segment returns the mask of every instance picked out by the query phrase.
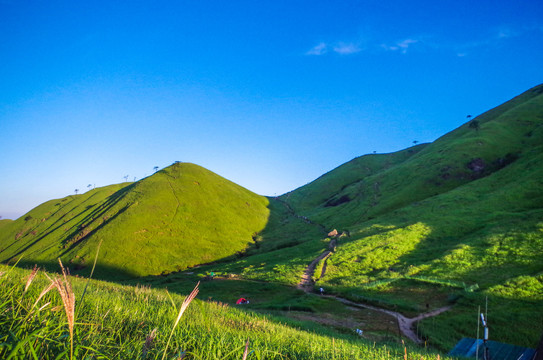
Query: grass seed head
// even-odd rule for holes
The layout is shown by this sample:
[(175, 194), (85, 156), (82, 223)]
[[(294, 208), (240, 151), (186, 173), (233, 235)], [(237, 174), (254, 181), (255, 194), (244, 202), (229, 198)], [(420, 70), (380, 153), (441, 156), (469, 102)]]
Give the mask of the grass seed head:
[(56, 277), (53, 281), (53, 285), (57, 290), (61, 297), (64, 307), (67, 318), (69, 328), (70, 332), (70, 336), (73, 338), (74, 317), (75, 307), (75, 295), (72, 289), (69, 281), (67, 275), (67, 270), (63, 266), (61, 261), (59, 258), (59, 263), (61, 267), (63, 275), (63, 279)]
[(34, 267), (32, 271), (29, 275), (27, 279), (27, 280), (23, 294), (24, 292), (25, 294), (37, 274), (39, 270), (39, 266), (38, 268), (37, 265), (34, 265)]

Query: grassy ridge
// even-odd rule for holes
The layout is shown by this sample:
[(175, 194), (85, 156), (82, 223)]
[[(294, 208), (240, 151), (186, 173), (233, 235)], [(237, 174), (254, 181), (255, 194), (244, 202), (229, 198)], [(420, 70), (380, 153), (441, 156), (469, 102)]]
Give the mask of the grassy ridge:
[(309, 184), (281, 197), (290, 204), (297, 212), (329, 227), (347, 227), (359, 224), (407, 205), (448, 191), (496, 172), (522, 156), (530, 156), (534, 152), (540, 151), (537, 147), (541, 141), (541, 132), (543, 97), (541, 93), (543, 86), (539, 86), (496, 108), (474, 119), (479, 124), (477, 130), (466, 124), (430, 144), (424, 144), (392, 154), (380, 155), (367, 155), (353, 160)]
[(44, 203), (21, 218), (5, 226), (0, 236), (0, 260), (6, 261), (24, 255), (23, 261), (45, 265), (60, 256), (73, 270), (85, 273), (100, 241), (103, 241), (98, 269), (98, 276), (116, 278), (139, 276), (179, 270), (201, 263), (214, 261), (231, 256), (253, 243), (253, 237), (265, 227), (269, 215), (268, 200), (224, 179), (213, 173), (193, 164), (177, 163), (149, 177), (135, 183), (114, 185), (89, 191), (84, 194)]

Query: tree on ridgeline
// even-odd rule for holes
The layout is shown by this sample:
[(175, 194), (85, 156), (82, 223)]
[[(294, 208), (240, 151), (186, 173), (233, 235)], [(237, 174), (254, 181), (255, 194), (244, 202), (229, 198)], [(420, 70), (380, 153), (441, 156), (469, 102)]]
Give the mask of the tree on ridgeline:
[(478, 120), (475, 119), (473, 120), (469, 123), (469, 127), (474, 129), (478, 132), (480, 128), (480, 125)]
[(76, 195), (77, 195), (79, 191), (80, 190), (76, 188), (75, 190), (74, 190)]
[(155, 172), (157, 172), (159, 168), (160, 167), (156, 166), (153, 168)]

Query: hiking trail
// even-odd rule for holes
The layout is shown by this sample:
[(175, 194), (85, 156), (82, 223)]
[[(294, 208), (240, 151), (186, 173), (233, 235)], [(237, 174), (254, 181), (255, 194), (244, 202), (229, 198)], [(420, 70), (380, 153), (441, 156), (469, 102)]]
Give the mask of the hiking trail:
[[(338, 296), (332, 295), (322, 295), (323, 297), (335, 299), (346, 305), (359, 308), (363, 308), (384, 313), (389, 315), (397, 319), (399, 329), (403, 334), (405, 336), (417, 344), (422, 344), (424, 341), (418, 337), (416, 333), (413, 329), (415, 323), (426, 318), (436, 316), (452, 308), (452, 305), (443, 307), (424, 313), (418, 315), (412, 318), (409, 318), (398, 312), (369, 305), (354, 302)], [(297, 287), (307, 293), (313, 293), (314, 284), (313, 277), (316, 266), (320, 260), (325, 259), (331, 255), (332, 251), (330, 250), (326, 250), (310, 263), (306, 269)], [(334, 243), (331, 242), (330, 249), (336, 246), (334, 238)], [(321, 276), (324, 276), (325, 264), (324, 264)]]

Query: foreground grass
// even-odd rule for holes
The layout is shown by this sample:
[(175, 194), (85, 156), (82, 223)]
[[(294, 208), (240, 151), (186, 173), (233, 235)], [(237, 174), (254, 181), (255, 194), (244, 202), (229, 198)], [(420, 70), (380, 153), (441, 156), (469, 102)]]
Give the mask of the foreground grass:
[[(409, 359), (437, 359), (437, 354), (428, 353), (423, 349), (406, 349), (396, 346), (378, 346), (373, 343), (367, 343), (352, 335), (327, 334), (322, 330), (318, 332), (302, 331), (296, 322), (284, 323), (274, 318), (246, 312), (219, 302), (204, 302), (196, 299), (189, 306), (176, 327), (174, 323), (179, 313), (178, 309), (184, 297), (161, 290), (156, 290), (146, 287), (123, 286), (104, 282), (92, 281), (82, 303), (81, 296), (85, 282), (80, 279), (68, 277), (75, 295), (75, 321), (73, 325), (73, 358), (82, 359), (205, 359), (241, 359), (249, 340), (247, 359), (402, 359), (406, 352)], [(51, 282), (44, 273), (38, 271), (33, 279), (30, 271), (0, 266), (0, 357), (4, 359), (71, 359), (69, 318), (63, 301), (55, 289), (49, 289)], [(171, 340), (166, 347), (171, 332)], [(49, 275), (53, 279), (59, 276)]]

